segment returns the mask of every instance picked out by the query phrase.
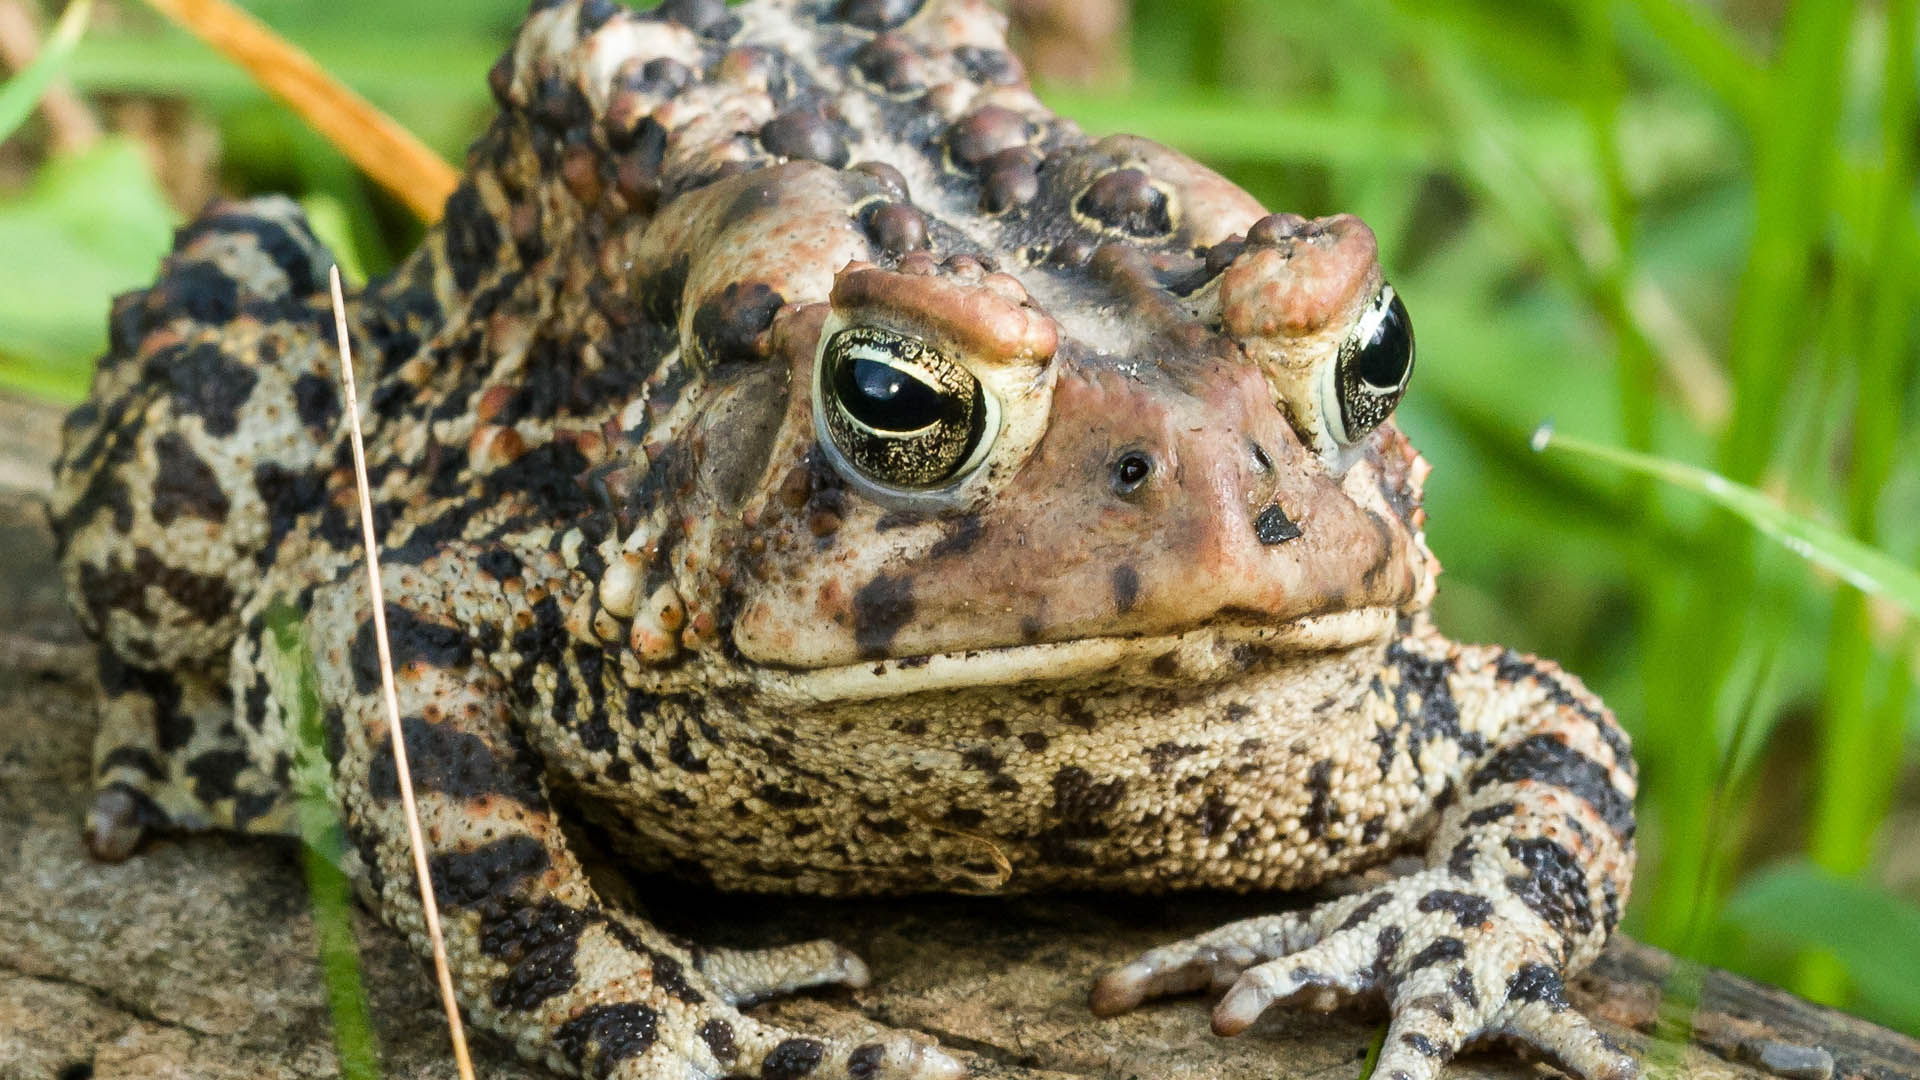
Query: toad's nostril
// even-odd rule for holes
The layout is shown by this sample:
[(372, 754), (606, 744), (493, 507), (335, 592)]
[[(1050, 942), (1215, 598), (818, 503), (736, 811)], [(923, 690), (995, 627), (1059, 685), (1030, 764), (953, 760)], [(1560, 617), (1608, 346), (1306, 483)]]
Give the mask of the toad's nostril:
[(1253, 525), (1257, 539), (1264, 545), (1277, 545), (1300, 537), (1302, 533), (1300, 529), (1276, 503), (1267, 507), (1255, 519)]

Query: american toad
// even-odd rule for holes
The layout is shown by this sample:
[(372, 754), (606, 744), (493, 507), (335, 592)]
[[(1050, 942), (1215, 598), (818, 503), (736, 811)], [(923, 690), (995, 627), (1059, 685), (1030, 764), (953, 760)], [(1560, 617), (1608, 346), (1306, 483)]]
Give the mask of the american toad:
[[(1215, 1031), (1236, 1033), (1276, 1002), (1385, 998), (1394, 1016), (1378, 1076), (1428, 1079), (1467, 1042), (1514, 1038), (1588, 1080), (1634, 1076), (1635, 1065), (1566, 1004), (1562, 980), (1594, 956), (1621, 916), (1632, 863), (1634, 770), (1627, 741), (1599, 700), (1549, 662), (1442, 638), (1425, 617), (1437, 569), (1422, 536), (1422, 461), (1388, 419), (1413, 367), (1413, 331), (1361, 221), (1267, 213), (1240, 189), (1170, 149), (1135, 137), (1090, 140), (1033, 98), (985, 0), (671, 1), (638, 15), (605, 0), (540, 0), (490, 80), (502, 112), (472, 149), (465, 179), (415, 256), (351, 300), (403, 720), (459, 995), (472, 1020), (572, 1076), (952, 1076), (953, 1060), (905, 1034), (856, 1043), (776, 1029), (735, 1007), (773, 993), (868, 978), (859, 960), (827, 942), (742, 952), (679, 941), (596, 893), (575, 838), (591, 835), (629, 865), (764, 893), (1303, 888), (1416, 852), (1425, 866), (1303, 911), (1244, 922), (1133, 959), (1093, 987), (1095, 1013), (1216, 986)], [(182, 233), (155, 287), (120, 299), (91, 400), (68, 419), (55, 510), (67, 585), (100, 647), (103, 703), (89, 841), (102, 858), (124, 858), (154, 828), (292, 832), (298, 791), (324, 791), (344, 818), (347, 866), (383, 918), (425, 948), (380, 694), (320, 244), (286, 200), (218, 204)]]

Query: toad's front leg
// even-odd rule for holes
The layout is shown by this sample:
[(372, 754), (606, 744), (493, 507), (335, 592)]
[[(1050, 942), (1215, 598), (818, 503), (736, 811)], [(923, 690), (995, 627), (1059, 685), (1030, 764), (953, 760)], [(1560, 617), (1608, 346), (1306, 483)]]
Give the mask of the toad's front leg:
[(1425, 840), (1425, 869), (1302, 912), (1248, 920), (1146, 954), (1100, 980), (1091, 1003), (1102, 1016), (1129, 1009), (1149, 997), (1213, 987), (1227, 990), (1212, 1014), (1216, 1033), (1238, 1034), (1273, 1004), (1293, 999), (1327, 1003), (1348, 996), (1384, 996), (1393, 1017), (1375, 1076), (1394, 1080), (1430, 1080), (1463, 1045), (1501, 1036), (1528, 1044), (1567, 1071), (1586, 1080), (1629, 1080), (1638, 1066), (1568, 1005), (1563, 980), (1596, 957), (1619, 918), (1631, 876), (1635, 772), (1626, 738), (1598, 700), (1556, 666), (1498, 649), (1460, 647), (1420, 632), (1393, 645), (1366, 707), (1378, 711), (1377, 750), (1354, 747), (1347, 768), (1380, 770), (1382, 783), (1408, 760), (1421, 776), (1438, 776), (1438, 825)]
[[(499, 642), (516, 638), (511, 620), (501, 635), (467, 630), (500, 613), (500, 589), (464, 557), (387, 570), (385, 577), (402, 727), (456, 994), (473, 1023), (511, 1039), (524, 1055), (581, 1077), (951, 1077), (960, 1071), (953, 1059), (901, 1032), (862, 1042), (811, 1037), (746, 1018), (735, 1006), (746, 999), (822, 982), (861, 983), (866, 969), (842, 950), (818, 942), (759, 952), (704, 951), (600, 901), (562, 833), (537, 756), (514, 724), (521, 710), (540, 708), (540, 694), (525, 687), (552, 686), (573, 646), (546, 649), (523, 631), (525, 664), (505, 679)], [(360, 578), (353, 576), (315, 593), (307, 620), (316, 688), (327, 713), (325, 749), (352, 842), (366, 865), (380, 912), (423, 955), (429, 953), (380, 690), (380, 671)], [(286, 667), (261, 640), (253, 659)]]

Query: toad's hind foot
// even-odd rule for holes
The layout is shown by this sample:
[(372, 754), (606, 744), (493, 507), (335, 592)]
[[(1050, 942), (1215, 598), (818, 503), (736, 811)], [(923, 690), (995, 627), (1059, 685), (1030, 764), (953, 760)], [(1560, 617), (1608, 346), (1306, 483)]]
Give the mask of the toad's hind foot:
[[(1246, 1030), (1268, 1007), (1287, 1000), (1324, 1008), (1355, 998), (1384, 999), (1393, 1017), (1375, 1076), (1395, 1080), (1431, 1080), (1463, 1046), (1491, 1039), (1518, 1039), (1582, 1080), (1632, 1080), (1639, 1068), (1565, 1001), (1563, 979), (1595, 958), (1618, 919), (1632, 862), (1633, 771), (1624, 736), (1579, 685), (1549, 665), (1511, 654), (1460, 650), (1437, 658), (1448, 681), (1427, 685), (1432, 699), (1456, 703), (1460, 716), (1478, 701), (1510, 718), (1493, 738), (1464, 731), (1457, 742), (1462, 774), (1427, 843), (1426, 868), (1303, 912), (1247, 920), (1147, 954), (1101, 979), (1091, 998), (1096, 1013), (1122, 1012), (1151, 997), (1212, 987), (1226, 992), (1213, 1010), (1213, 1030), (1226, 1036)], [(1403, 718), (1427, 715), (1422, 705), (1396, 710)], [(1408, 642), (1408, 649), (1434, 649), (1431, 642)]]
[(1385, 997), (1392, 1020), (1374, 1076), (1396, 1080), (1431, 1080), (1462, 1047), (1501, 1036), (1525, 1043), (1564, 1070), (1585, 1080), (1631, 1080), (1640, 1073), (1632, 1058), (1613, 1045), (1565, 1000), (1559, 956), (1539, 938), (1512, 929), (1532, 918), (1525, 910), (1473, 891), (1444, 870), (1428, 870), (1306, 912), (1251, 919), (1151, 952), (1103, 977), (1092, 992), (1091, 1007), (1102, 1016), (1128, 1010), (1148, 998), (1210, 987), (1226, 991), (1212, 1012), (1216, 1034), (1238, 1035), (1274, 1004), (1291, 1001), (1324, 1008), (1352, 998)]
[(730, 1004), (741, 1006), (808, 988), (826, 986), (867, 987), (871, 978), (866, 964), (853, 952), (831, 941), (820, 939), (788, 946), (757, 950), (709, 949), (700, 957), (699, 970)]
[(269, 770), (256, 765), (238, 732), (224, 681), (196, 671), (161, 672), (125, 664), (110, 648), (102, 647), (100, 660), (101, 722), (94, 745), (94, 798), (86, 816), (85, 839), (91, 855), (104, 862), (120, 862), (132, 856), (152, 832), (230, 829), (258, 833), (285, 833), (292, 825), (278, 759)]

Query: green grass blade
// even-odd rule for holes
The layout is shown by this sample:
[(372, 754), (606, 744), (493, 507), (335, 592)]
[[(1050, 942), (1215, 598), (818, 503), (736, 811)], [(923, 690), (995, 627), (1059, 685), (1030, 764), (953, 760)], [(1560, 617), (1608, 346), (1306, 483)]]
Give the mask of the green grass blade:
[[(1364, 168), (1410, 170), (1425, 168), (1442, 159), (1446, 150), (1434, 131), (1426, 130), (1391, 112), (1343, 109), (1307, 102), (1289, 103), (1283, 107), (1216, 94), (1104, 94), (1049, 87), (1045, 97), (1052, 107), (1096, 133), (1124, 131), (1162, 139), (1195, 156), (1268, 161), (1307, 161)], [(1352, 137), (1356, 129), (1370, 132), (1366, 140)]]
[(1628, 0), (1627, 6), (1641, 17), (1660, 43), (1676, 57), (1676, 69), (1699, 80), (1731, 110), (1751, 123), (1763, 114), (1766, 72), (1715, 17), (1699, 5), (1672, 0)]
[(61, 17), (41, 54), (26, 68), (0, 87), (0, 142), (9, 138), (35, 107), (46, 87), (68, 62), (85, 29), (90, 14), (92, 0), (73, 0)]
[(167, 250), (176, 218), (157, 186), (139, 147), (122, 136), (107, 136), (85, 152), (48, 159), (27, 189), (0, 202), (0, 276), (0, 385), (75, 402), (89, 386), (93, 359), (106, 348), (108, 297), (151, 282), (156, 265)]
[(351, 921), (351, 884), (340, 868), (348, 847), (339, 811), (315, 776), (321, 769), (309, 763), (323, 761), (323, 723), (317, 676), (298, 610), (278, 603), (266, 612), (271, 645), (297, 674), (292, 702), (299, 742), (294, 799), (316, 936), (316, 945), (341, 1074), (347, 1080), (379, 1080), (377, 1044)]
[(1888, 555), (1817, 521), (1792, 513), (1765, 494), (1705, 469), (1554, 433), (1550, 426), (1542, 426), (1533, 437), (1536, 451), (1554, 446), (1608, 463), (1702, 495), (1799, 556), (1829, 571), (1865, 593), (1884, 597), (1913, 615), (1920, 615), (1920, 573)]
[(1749, 934), (1828, 950), (1841, 960), (1878, 1016), (1912, 1030), (1920, 1027), (1920, 983), (1912, 975), (1920, 969), (1920, 908), (1870, 884), (1840, 878), (1806, 863), (1792, 863), (1766, 870), (1750, 879), (1727, 904), (1726, 917)]

